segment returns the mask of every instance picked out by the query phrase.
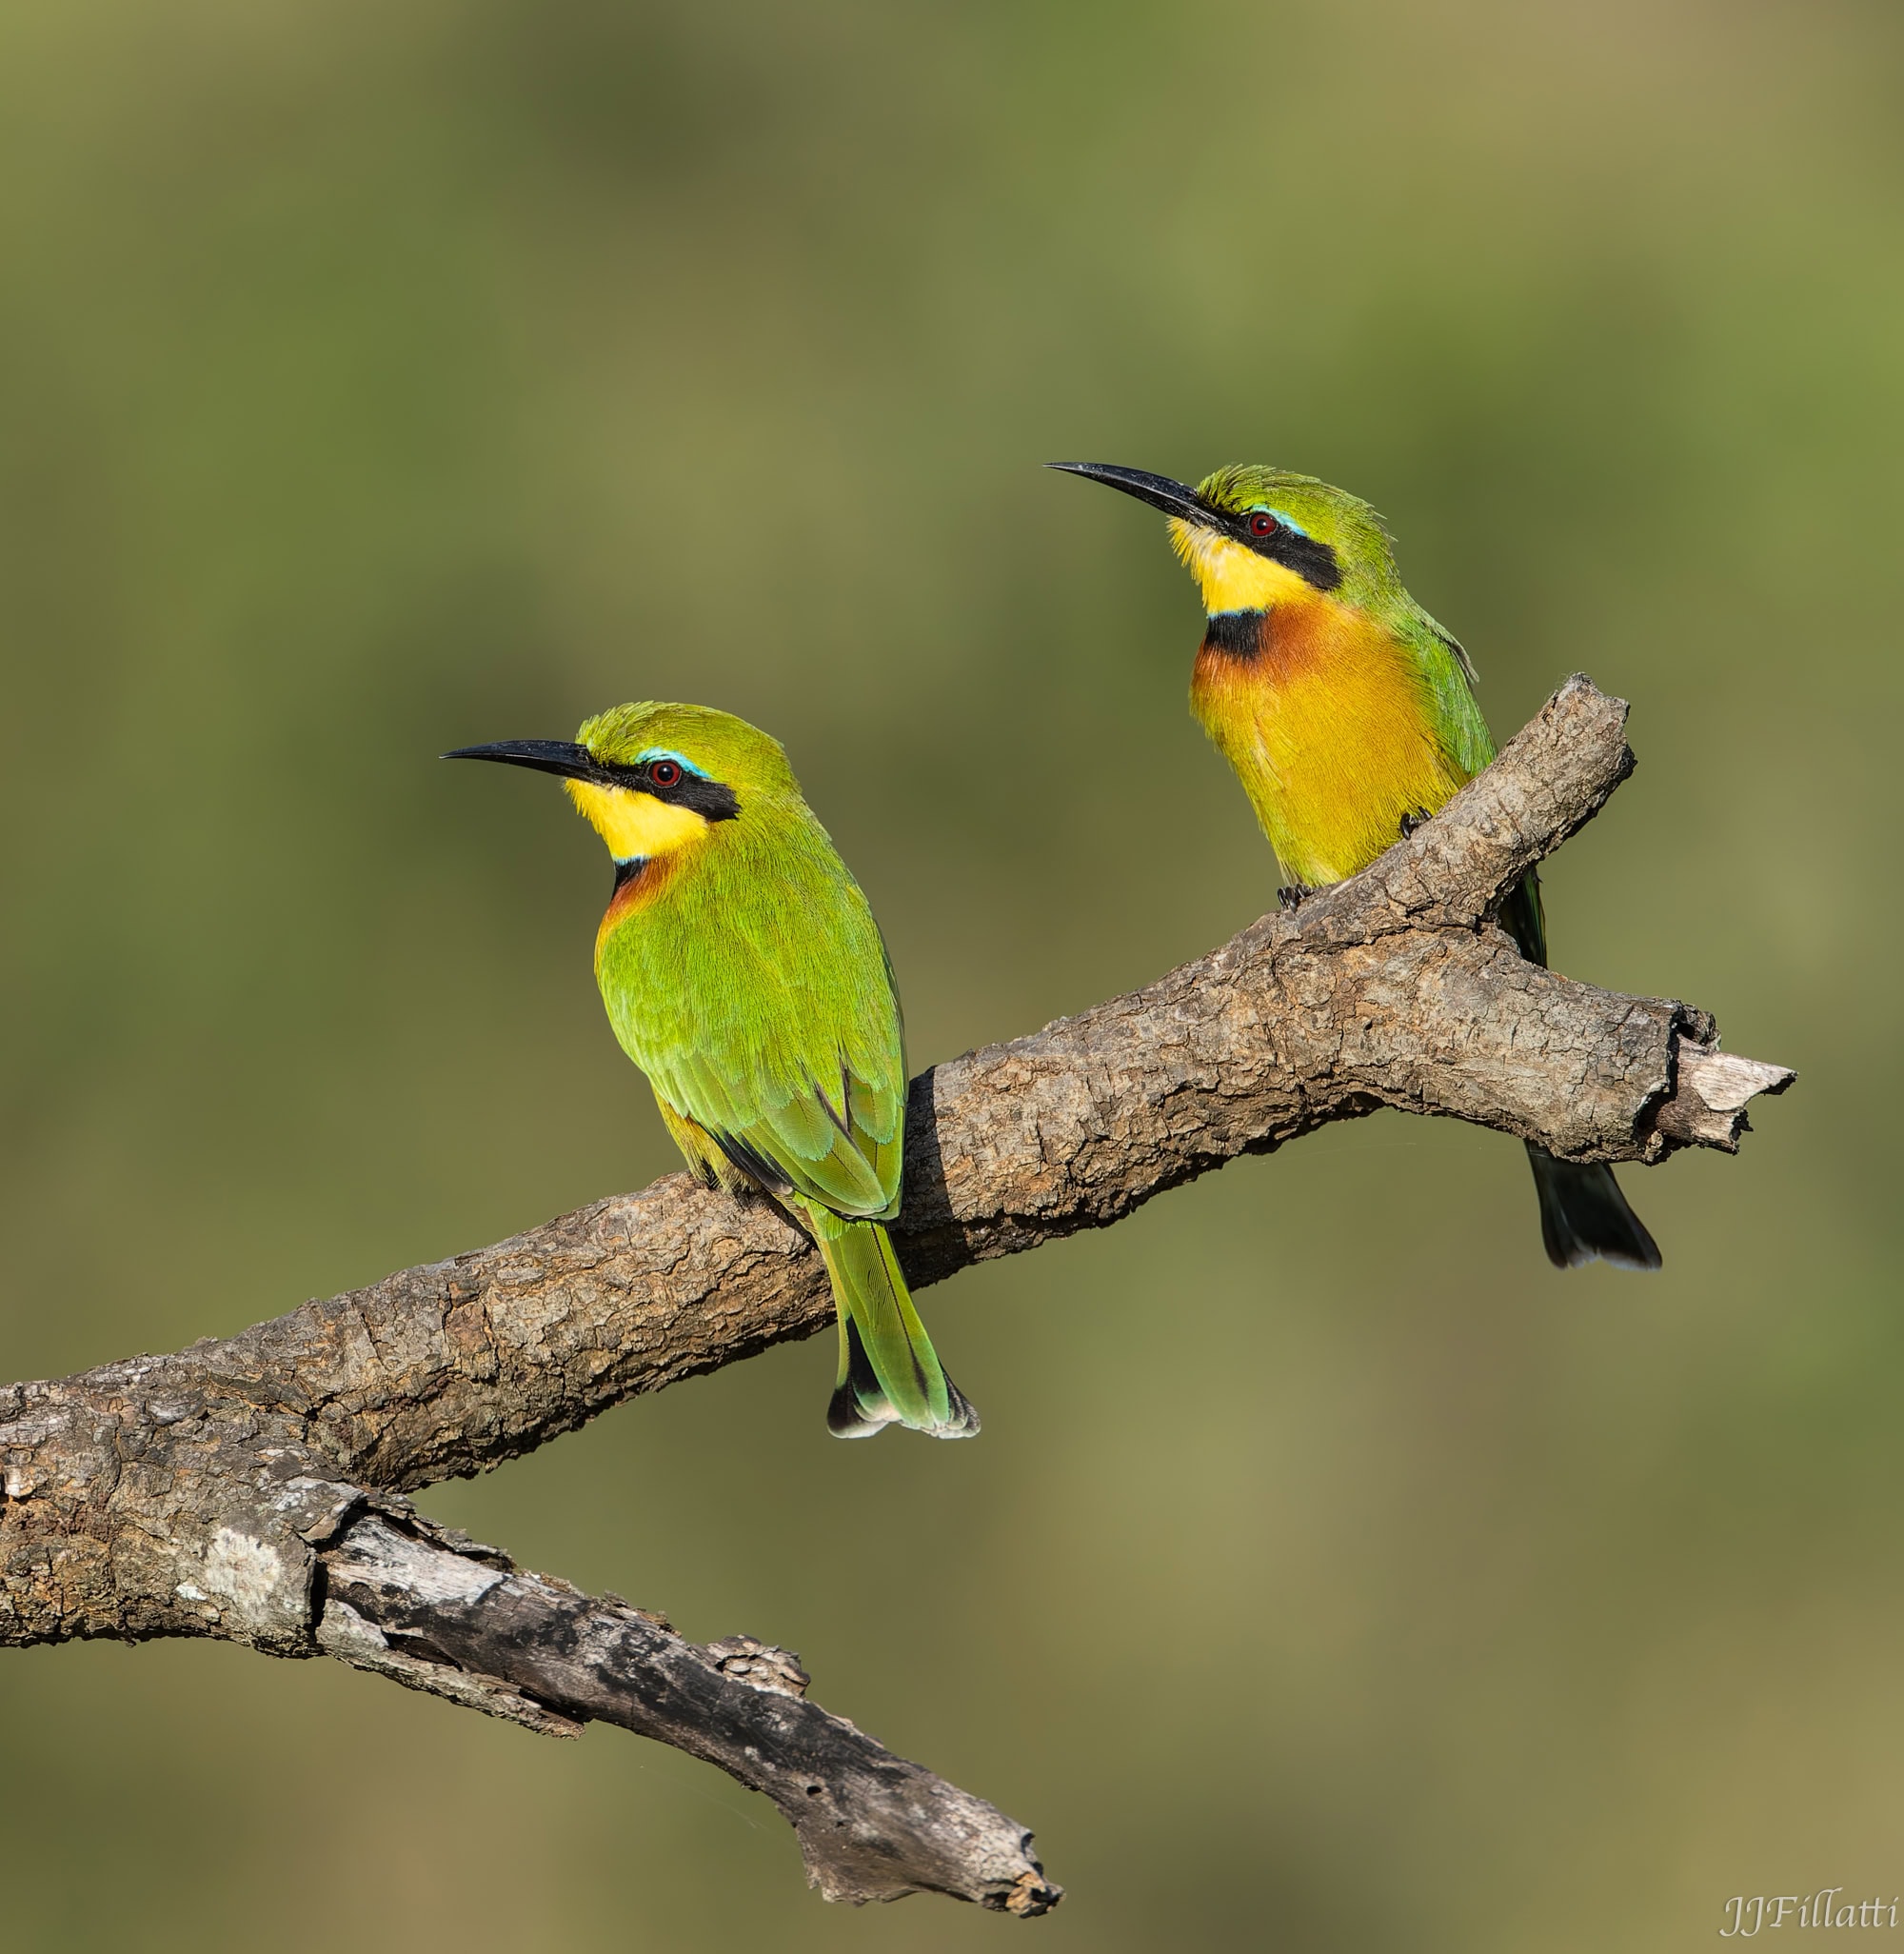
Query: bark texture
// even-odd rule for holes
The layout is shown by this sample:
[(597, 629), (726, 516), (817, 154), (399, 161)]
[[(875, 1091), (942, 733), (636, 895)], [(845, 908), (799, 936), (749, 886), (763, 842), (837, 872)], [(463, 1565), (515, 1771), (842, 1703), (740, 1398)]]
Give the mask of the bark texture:
[[(773, 1800), (796, 1830), (811, 1880), (830, 1898), (863, 1901), (930, 1889), (1027, 1916), (1056, 1904), (1022, 1827), (807, 1702), (797, 1658), (745, 1637), (695, 1646), (654, 1615), (532, 1573), (417, 1516), (403, 1493), (522, 1454), (619, 1401), (823, 1328), (833, 1312), (819, 1254), (773, 1206), (707, 1191), (679, 1173), (476, 1252), (414, 1269), (187, 1350), (0, 1389), (0, 1643), (208, 1634), (286, 1657), (324, 1654), (553, 1736), (608, 1721), (703, 1756)], [(1381, 1107), (1469, 1119), (1581, 1160), (1654, 1163), (1686, 1145), (1737, 1151), (1751, 1098), (1785, 1089), (1791, 1071), (1720, 1051), (1713, 1018), (1683, 1003), (1612, 994), (1526, 964), (1493, 918), (1519, 876), (1591, 819), (1632, 768), (1623, 706), (1576, 677), (1448, 808), (1366, 870), (1139, 990), (1013, 1042), (966, 1054), (912, 1082), (903, 1210), (893, 1234), (915, 1285), (1124, 1216), (1154, 1195), (1224, 1163)]]

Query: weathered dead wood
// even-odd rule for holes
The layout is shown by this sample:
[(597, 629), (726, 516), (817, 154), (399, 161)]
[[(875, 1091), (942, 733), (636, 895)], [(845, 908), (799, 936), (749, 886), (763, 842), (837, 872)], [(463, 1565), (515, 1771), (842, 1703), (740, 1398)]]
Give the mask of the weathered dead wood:
[[(228, 1339), (0, 1392), (0, 1643), (206, 1633), (288, 1657), (324, 1653), (553, 1735), (606, 1720), (691, 1750), (773, 1798), (796, 1828), (811, 1879), (830, 1897), (865, 1901), (925, 1888), (1031, 1915), (1056, 1902), (1021, 1827), (803, 1701), (797, 1663), (746, 1637), (699, 1649), (638, 1609), (587, 1598), (425, 1523), (399, 1497), (405, 1490), (491, 1466), (579, 1425), (611, 1404), (823, 1327), (832, 1313), (823, 1273), (808, 1241), (770, 1206), (707, 1192), (678, 1174), (479, 1251), (303, 1307)], [(1736, 1150), (1750, 1099), (1789, 1086), (1791, 1071), (1720, 1052), (1713, 1019), (1684, 1004), (1612, 994), (1526, 964), (1492, 919), (1503, 892), (1596, 813), (1631, 768), (1622, 706), (1577, 677), (1443, 812), (1365, 871), (1140, 990), (1006, 1045), (965, 1054), (912, 1083), (904, 1211), (894, 1231), (915, 1284), (1124, 1216), (1156, 1194), (1232, 1159), (1383, 1107), (1468, 1119), (1582, 1159), (1654, 1163), (1682, 1145)]]
[(816, 1883), (828, 1899), (890, 1899), (920, 1889), (942, 1891), (1024, 1916), (1045, 1911), (1059, 1897), (1032, 1859), (1030, 1835), (986, 1804), (891, 1753), (848, 1723), (803, 1700), (809, 1679), (790, 1653), (740, 1635), (704, 1647), (685, 1642), (663, 1617), (609, 1597), (591, 1599), (565, 1583), (513, 1569), (506, 1558), (409, 1516), (403, 1525), (372, 1513), (357, 1521), (323, 1557), (327, 1591), (317, 1637), (328, 1653), (418, 1687), (441, 1691), (433, 1671), (451, 1680), (451, 1694), (471, 1687), (495, 1693), (472, 1705), (554, 1735), (576, 1735), (585, 1720), (610, 1722), (712, 1762), (773, 1801), (799, 1837)]

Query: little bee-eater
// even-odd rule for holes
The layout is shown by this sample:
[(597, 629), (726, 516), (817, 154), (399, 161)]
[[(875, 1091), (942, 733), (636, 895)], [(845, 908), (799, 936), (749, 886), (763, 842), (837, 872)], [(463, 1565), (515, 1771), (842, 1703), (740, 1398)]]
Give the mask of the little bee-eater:
[(803, 1221), (817, 1242), (830, 1277), (839, 1321), (840, 1363), (827, 1426), (839, 1437), (868, 1437), (892, 1422), (945, 1439), (976, 1433), (978, 1415), (946, 1375), (920, 1321), (883, 1226), (900, 1208), (907, 1081), (901, 1008), (882, 936), (864, 896), (803, 797), (780, 744), (728, 713), (690, 705), (632, 703), (585, 721), (574, 741), (511, 741), (465, 748), (445, 757), (497, 761), (554, 774), (606, 844), (615, 866), (613, 895), (597, 935), (594, 970), (620, 1045), (651, 1082), (664, 1124), (703, 1184), (766, 1193)]
[[(1208, 619), (1190, 688), (1193, 713), (1238, 776), (1289, 880), (1285, 903), (1358, 872), (1442, 805), (1495, 756), (1495, 747), (1472, 691), (1477, 673), (1464, 649), (1404, 589), (1379, 518), (1362, 500), (1311, 477), (1256, 465), (1222, 468), (1194, 488), (1143, 470), (1098, 464), (1052, 464), (1121, 490), (1164, 511), (1172, 547), (1199, 583)], [(1658, 1268), (1660, 1253), (1604, 1165), (1565, 1162), (1530, 1144), (1546, 1252), (1557, 1267), (1600, 1259), (1630, 1268)], [(1531, 871), (1508, 902), (1502, 920), (1528, 960), (1546, 964), (1544, 923), (1537, 877)]]

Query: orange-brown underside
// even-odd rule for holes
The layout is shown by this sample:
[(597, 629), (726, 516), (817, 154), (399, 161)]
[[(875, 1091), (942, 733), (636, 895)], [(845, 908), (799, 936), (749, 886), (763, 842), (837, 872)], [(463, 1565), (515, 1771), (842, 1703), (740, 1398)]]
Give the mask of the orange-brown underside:
[(1259, 651), (1250, 658), (1205, 644), (1197, 657), (1191, 694), (1194, 714), (1239, 775), (1284, 869), (1304, 885), (1319, 887), (1359, 871), (1398, 838), (1403, 815), (1434, 812), (1461, 784), (1461, 775), (1434, 733), (1424, 688), (1403, 648), (1380, 625), (1319, 593), (1310, 600), (1280, 604), (1264, 615)]

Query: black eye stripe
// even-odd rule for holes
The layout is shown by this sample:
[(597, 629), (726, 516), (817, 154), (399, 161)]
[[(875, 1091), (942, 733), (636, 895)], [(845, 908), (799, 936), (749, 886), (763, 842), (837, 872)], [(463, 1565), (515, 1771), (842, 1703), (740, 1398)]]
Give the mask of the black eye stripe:
[(1317, 588), (1325, 592), (1337, 589), (1343, 580), (1336, 550), (1331, 546), (1294, 529), (1271, 515), (1269, 529), (1258, 534), (1252, 525), (1269, 511), (1255, 510), (1233, 514), (1216, 511), (1220, 524), (1234, 539), (1256, 553), (1291, 568)]
[[(605, 762), (599, 764), (604, 783), (649, 795), (666, 804), (688, 808), (711, 823), (733, 819), (742, 811), (739, 797), (729, 786), (692, 772), (673, 762), (650, 762), (639, 767)], [(661, 776), (664, 767), (674, 770), (671, 781)]]

